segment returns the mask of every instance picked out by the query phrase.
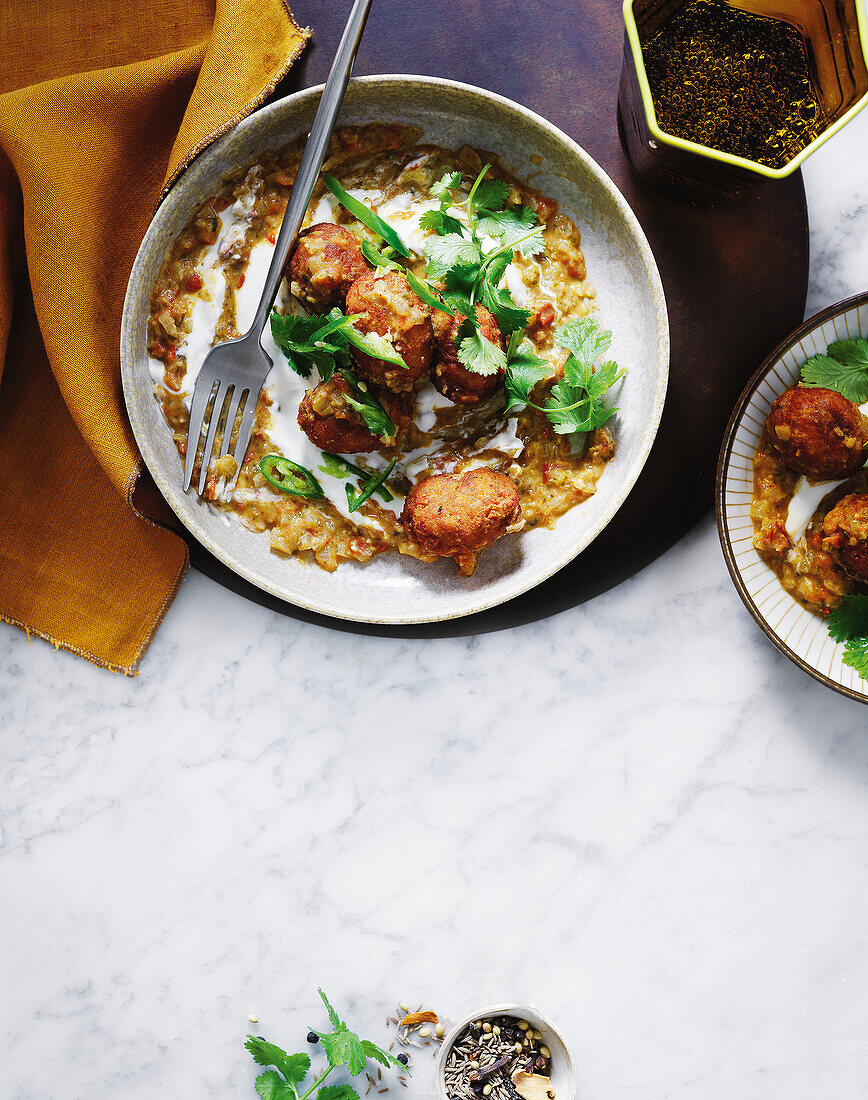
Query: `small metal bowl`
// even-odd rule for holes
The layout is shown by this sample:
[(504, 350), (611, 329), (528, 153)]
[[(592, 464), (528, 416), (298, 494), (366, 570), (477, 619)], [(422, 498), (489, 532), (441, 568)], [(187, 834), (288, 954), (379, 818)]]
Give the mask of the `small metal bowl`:
[(525, 1020), (542, 1035), (543, 1044), (548, 1047), (551, 1054), (551, 1078), (556, 1100), (576, 1100), (577, 1080), (574, 1060), (566, 1040), (554, 1024), (533, 1006), (528, 1004), (496, 1004), (487, 1006), (466, 1016), (447, 1033), (442, 1043), (435, 1062), (435, 1084), (438, 1100), (449, 1100), (445, 1085), (445, 1068), (451, 1049), (466, 1027), (474, 1021), (490, 1019), (499, 1016), (509, 1016), (519, 1020)]

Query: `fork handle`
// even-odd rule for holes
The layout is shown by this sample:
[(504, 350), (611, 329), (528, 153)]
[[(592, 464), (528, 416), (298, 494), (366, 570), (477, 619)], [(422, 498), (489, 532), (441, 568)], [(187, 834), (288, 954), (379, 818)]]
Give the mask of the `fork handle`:
[(355, 0), (332, 65), (296, 175), (281, 226), (257, 311), (247, 335), (260, 337), (270, 313), (288, 255), (295, 242), (314, 189), (342, 103), (371, 5), (372, 0)]

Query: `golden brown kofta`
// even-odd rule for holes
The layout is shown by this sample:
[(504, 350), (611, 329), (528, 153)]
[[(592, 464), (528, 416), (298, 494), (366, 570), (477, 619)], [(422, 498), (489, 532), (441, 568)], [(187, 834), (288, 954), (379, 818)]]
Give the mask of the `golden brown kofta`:
[(359, 240), (344, 227), (329, 223), (320, 223), (304, 231), (301, 235), (289, 262), (289, 272), (293, 291), (299, 299), (315, 312), (326, 312), (334, 306), (343, 306), (348, 291), (353, 282), (371, 270), (362, 253)]
[[(503, 372), (484, 376), (469, 370), (459, 361), (456, 337), (459, 327), (466, 317), (460, 313), (450, 316), (435, 309), (432, 314), (432, 323), (436, 342), (437, 356), (431, 379), (433, 386), (445, 397), (457, 404), (471, 405), (489, 399), (503, 382)], [(503, 351), (504, 345), (502, 334), (496, 319), (486, 307), (477, 304), (476, 313), (483, 336)]]
[(404, 274), (393, 270), (385, 271), (371, 271), (354, 282), (346, 297), (346, 314), (360, 315), (354, 326), (363, 333), (373, 333), (390, 338), (396, 350), (408, 366), (403, 367), (374, 358), (354, 348), (353, 353), (360, 374), (373, 383), (395, 391), (411, 390), (417, 382), (428, 374), (434, 343), (429, 309), (412, 290)]
[(521, 508), (519, 492), (514, 483), (502, 473), (482, 468), (459, 474), (439, 474), (423, 480), (415, 485), (407, 495), (401, 517), (402, 522), (409, 536), (426, 550), (442, 556), (471, 557), (503, 535), (509, 527), (519, 519)]
[(868, 580), (868, 493), (853, 493), (845, 496), (828, 512), (823, 521), (823, 547), (838, 559), (842, 566), (855, 576)]
[(790, 469), (811, 478), (819, 480), (849, 476), (863, 464), (865, 447), (868, 442), (868, 422), (857, 406), (835, 391), (818, 387), (800, 386), (785, 391), (774, 402), (766, 421), (769, 442)]
[[(386, 442), (372, 433), (364, 424), (356, 411), (343, 398), (352, 395), (352, 390), (344, 378), (337, 374), (326, 382), (321, 382), (306, 393), (299, 406), (297, 422), (310, 440), (322, 450), (343, 454), (370, 452), (382, 448)], [(412, 403), (407, 395), (388, 395), (383, 397), (382, 404), (395, 424), (398, 436), (408, 426), (412, 413)]]

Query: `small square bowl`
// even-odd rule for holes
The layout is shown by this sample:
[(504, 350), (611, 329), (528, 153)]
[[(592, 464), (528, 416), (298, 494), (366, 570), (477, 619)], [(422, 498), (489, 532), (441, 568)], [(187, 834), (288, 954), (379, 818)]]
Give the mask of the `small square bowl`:
[(577, 1085), (575, 1063), (567, 1042), (555, 1025), (533, 1006), (528, 1004), (493, 1004), (468, 1014), (445, 1035), (435, 1062), (435, 1084), (438, 1100), (449, 1100), (445, 1085), (445, 1067), (452, 1048), (464, 1029), (474, 1021), (489, 1019), (500, 1016), (508, 1016), (527, 1021), (533, 1029), (540, 1032), (543, 1044), (548, 1047), (551, 1054), (551, 1078), (556, 1100), (575, 1100)]
[(775, 168), (672, 135), (659, 127), (641, 48), (687, 0), (624, 0), (625, 42), (618, 105), (619, 129), (623, 146), (636, 173), (648, 182), (681, 192), (689, 199), (713, 201), (717, 198), (738, 193), (744, 186), (770, 179), (782, 179), (795, 172), (811, 153), (838, 131), (868, 102), (868, 24), (862, 0), (818, 0), (812, 5), (791, 5), (789, 9), (770, 0), (734, 0), (733, 7), (773, 17), (786, 13), (786, 21), (797, 28), (806, 43), (809, 66), (829, 123), (825, 130), (782, 167)]

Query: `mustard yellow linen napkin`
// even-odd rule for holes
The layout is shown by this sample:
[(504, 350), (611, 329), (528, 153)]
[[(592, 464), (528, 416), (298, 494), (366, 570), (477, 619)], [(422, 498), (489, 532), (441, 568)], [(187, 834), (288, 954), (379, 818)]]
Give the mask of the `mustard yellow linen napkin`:
[(0, 331), (0, 618), (106, 667), (133, 675), (187, 568), (187, 551), (159, 494), (135, 492), (142, 466), (125, 412), (119, 377), (119, 332), (124, 293), (134, 257), (161, 194), (200, 150), (264, 100), (298, 57), (308, 37), (280, 0), (93, 0), (0, 0)]

